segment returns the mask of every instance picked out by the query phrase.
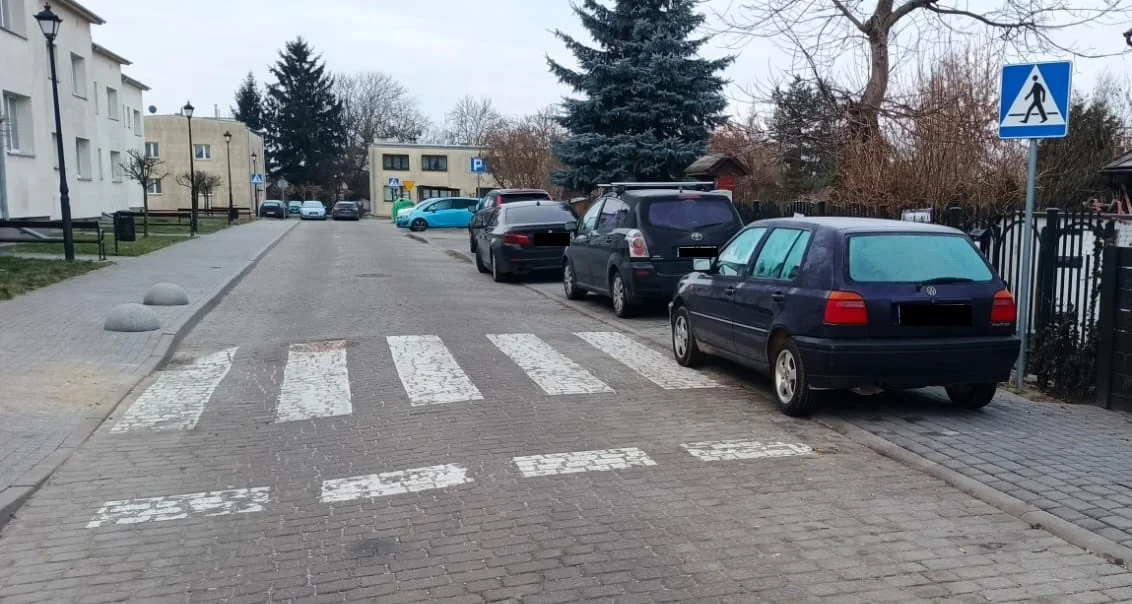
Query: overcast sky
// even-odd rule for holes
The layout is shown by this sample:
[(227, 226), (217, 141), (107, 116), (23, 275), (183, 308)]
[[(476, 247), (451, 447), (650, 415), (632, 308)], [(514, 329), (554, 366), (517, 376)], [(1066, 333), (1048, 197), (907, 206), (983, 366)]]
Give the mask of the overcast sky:
[[(262, 83), (268, 79), (268, 67), (286, 42), (302, 35), (324, 57), (330, 70), (342, 72), (376, 70), (388, 73), (408, 87), (427, 116), (439, 124), (460, 95), (489, 96), (505, 115), (525, 114), (557, 101), (568, 92), (548, 71), (545, 55), (570, 64), (571, 57), (551, 32), (556, 28), (588, 40), (567, 0), (438, 0), (399, 2), (386, 0), (199, 0), (187, 3), (170, 0), (79, 0), (108, 23), (94, 28), (94, 40), (134, 62), (124, 72), (152, 87), (144, 103), (155, 106), (160, 114), (173, 113), (189, 99), (201, 114), (212, 115), (214, 104), (227, 116), (236, 89), (248, 70)], [(716, 38), (704, 53), (714, 57), (736, 52), (740, 56), (725, 75), (733, 81), (727, 92), (738, 110), (749, 101), (743, 90), (780, 77), (789, 57), (763, 41), (752, 41), (742, 48), (728, 48), (734, 41)], [(1104, 70), (1127, 78), (1129, 63), (1127, 55), (1112, 59), (1077, 60), (1074, 87), (1088, 90)], [(1132, 16), (1127, 24), (1074, 32), (1071, 36), (1103, 52), (1127, 50), (1120, 32), (1132, 25)], [(705, 11), (736, 9), (744, 0), (705, 0)], [(1075, 6), (1103, 0), (1079, 0)], [(995, 0), (971, 0), (980, 5)]]

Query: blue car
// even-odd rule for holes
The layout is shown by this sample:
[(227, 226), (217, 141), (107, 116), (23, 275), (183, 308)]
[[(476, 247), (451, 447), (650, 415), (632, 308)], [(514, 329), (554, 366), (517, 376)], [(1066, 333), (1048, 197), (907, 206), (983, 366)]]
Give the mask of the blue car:
[(1004, 282), (963, 231), (926, 223), (862, 218), (800, 217), (754, 221), (738, 232), (711, 258), (695, 258), (692, 271), (680, 280), (669, 308), (673, 354), (680, 365), (695, 366), (708, 354), (722, 357), (772, 377), (774, 397), (782, 413), (801, 416), (817, 409), (820, 390), (855, 390), (865, 393), (942, 385), (954, 405), (973, 410), (991, 403), (999, 383), (1008, 380), (1020, 350), (1015, 301)]
[(480, 200), (476, 198), (452, 197), (426, 199), (413, 208), (406, 208), (397, 215), (397, 227), (408, 228), (413, 231), (423, 231), (429, 228), (467, 228), (473, 215), (473, 211), (476, 205)]

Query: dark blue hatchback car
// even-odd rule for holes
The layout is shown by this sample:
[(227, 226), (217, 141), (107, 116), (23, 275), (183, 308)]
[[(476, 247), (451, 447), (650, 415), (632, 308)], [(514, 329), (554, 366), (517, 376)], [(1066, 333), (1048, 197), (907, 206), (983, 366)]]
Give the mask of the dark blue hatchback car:
[(681, 279), (669, 308), (674, 357), (684, 366), (700, 364), (705, 354), (723, 357), (772, 376), (778, 407), (789, 416), (813, 412), (819, 391), (842, 389), (897, 389), (944, 386), (952, 402), (967, 408), (981, 408), (993, 399), (999, 382), (1008, 380), (1019, 351), (1014, 300), (1006, 285), (962, 231), (933, 224), (864, 218), (800, 217), (751, 222), (720, 248), (717, 258), (697, 260), (696, 271)]

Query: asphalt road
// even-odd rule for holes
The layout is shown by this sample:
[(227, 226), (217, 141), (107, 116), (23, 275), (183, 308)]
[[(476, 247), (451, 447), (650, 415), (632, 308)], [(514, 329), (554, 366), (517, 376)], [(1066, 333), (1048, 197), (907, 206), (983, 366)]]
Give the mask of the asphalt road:
[(577, 602), (1107, 602), (1132, 598), (1132, 574), (939, 482), (887, 459), (813, 422), (785, 418), (746, 382), (715, 370), (683, 370), (663, 350), (515, 284), (497, 284), (445, 250), (414, 241), (379, 221), (301, 224), (188, 336), (171, 366), (148, 381), (63, 467), (0, 534), (0, 602), (23, 602)]

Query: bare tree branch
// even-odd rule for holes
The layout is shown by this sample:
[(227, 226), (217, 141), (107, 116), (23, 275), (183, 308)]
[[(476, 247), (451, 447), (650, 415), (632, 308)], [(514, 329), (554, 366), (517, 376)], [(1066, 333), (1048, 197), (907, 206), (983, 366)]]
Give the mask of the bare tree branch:
[(489, 98), (475, 99), (469, 96), (464, 96), (459, 99), (454, 109), (446, 115), (446, 134), (449, 143), (482, 147), (492, 133), (506, 123)]

